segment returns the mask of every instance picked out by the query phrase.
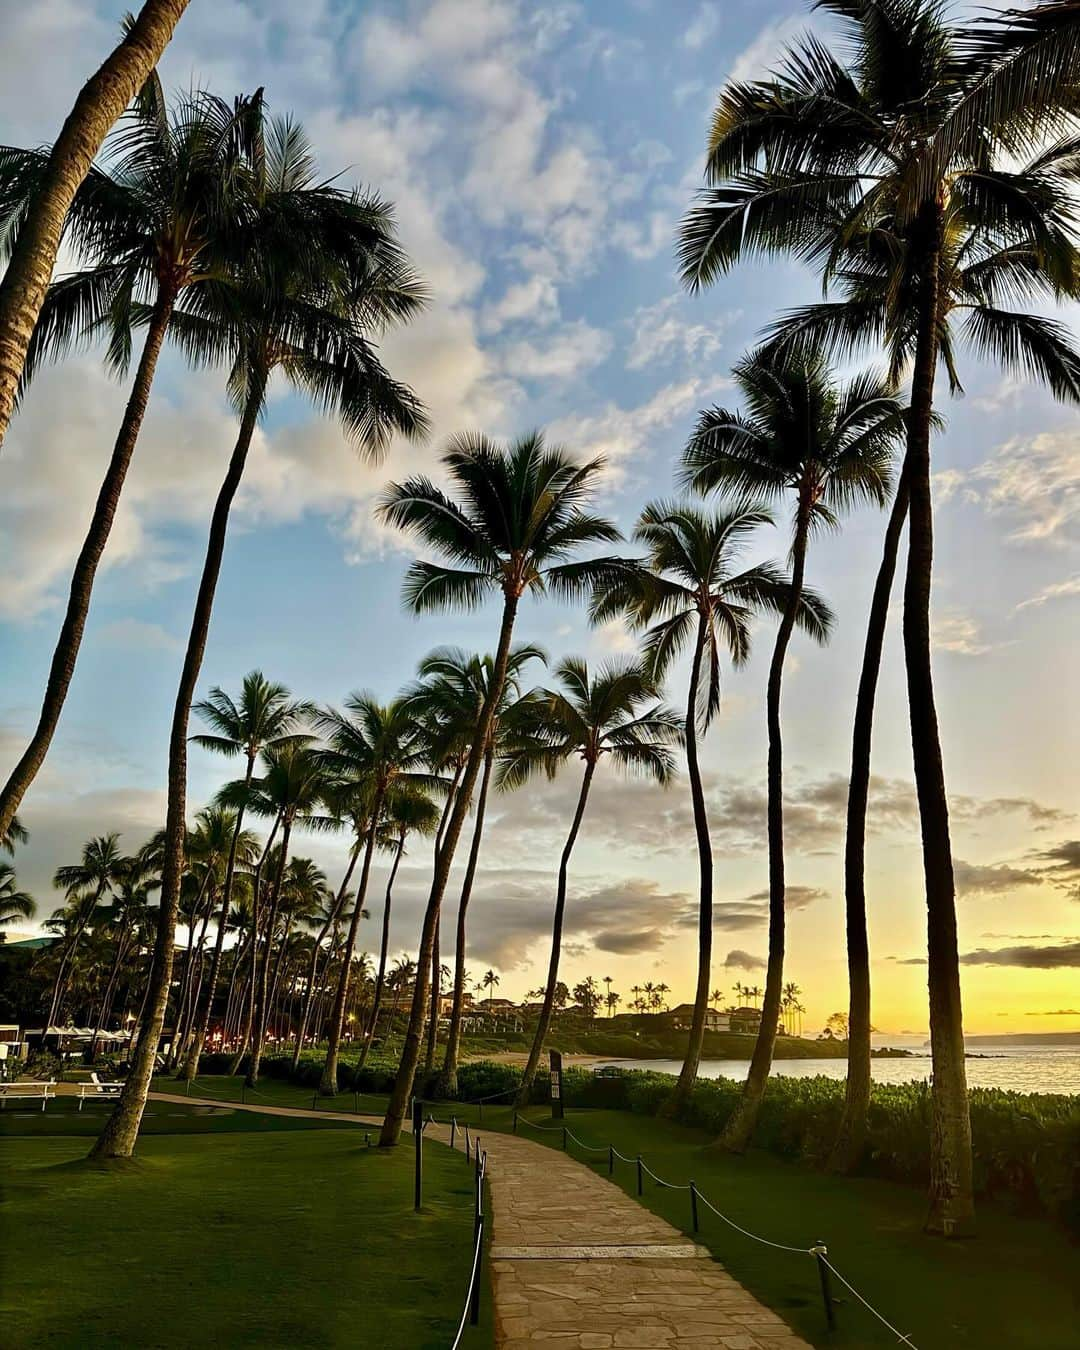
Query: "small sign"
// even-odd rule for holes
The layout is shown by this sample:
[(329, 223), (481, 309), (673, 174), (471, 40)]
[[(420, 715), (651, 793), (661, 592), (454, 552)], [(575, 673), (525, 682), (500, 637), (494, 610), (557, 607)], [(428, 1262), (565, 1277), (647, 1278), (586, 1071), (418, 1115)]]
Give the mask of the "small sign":
[(564, 1107), (561, 1089), (562, 1065), (562, 1057), (560, 1052), (552, 1050), (549, 1054), (550, 1062), (550, 1093), (552, 1116), (559, 1119), (564, 1118)]

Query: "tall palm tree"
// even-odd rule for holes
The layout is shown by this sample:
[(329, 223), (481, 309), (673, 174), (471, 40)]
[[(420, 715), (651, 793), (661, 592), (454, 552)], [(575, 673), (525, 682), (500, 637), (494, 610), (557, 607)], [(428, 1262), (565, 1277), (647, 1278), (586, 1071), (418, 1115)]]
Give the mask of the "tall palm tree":
[(66, 987), (66, 979), (79, 942), (91, 921), (98, 905), (123, 879), (128, 861), (120, 851), (118, 832), (93, 838), (84, 845), (79, 863), (62, 866), (56, 870), (53, 883), (56, 888), (63, 889), (69, 902), (75, 901), (75, 920), (67, 934), (61, 953), (45, 1024), (46, 1028), (54, 1022)]
[(1067, 45), (1054, 58), (1054, 26), (1077, 18), (1065, 4), (1037, 5), (1026, 37), (1014, 15), (1003, 46), (1019, 55), (1013, 68), (1016, 99), (997, 104), (987, 62), (1001, 61), (1008, 81), (1008, 52), (980, 51), (969, 31), (950, 26), (936, 0), (827, 0), (847, 29), (846, 63), (813, 39), (792, 50), (784, 67), (761, 82), (728, 84), (721, 96), (709, 141), (709, 188), (684, 223), (681, 244), (684, 281), (694, 289), (714, 281), (742, 255), (791, 252), (821, 264), (827, 289), (834, 285), (847, 297), (792, 316), (795, 331), (842, 349), (879, 341), (912, 377), (905, 466), (910, 503), (903, 628), (914, 765), (922, 835), (928, 926), (928, 974), (933, 1070), (929, 1231), (957, 1236), (974, 1230), (974, 1204), (951, 842), (930, 655), (930, 596), (932, 572), (931, 438), (938, 364), (955, 383), (954, 340), (947, 314), (963, 291), (966, 315), (959, 336), (1004, 367), (1038, 375), (1061, 397), (1080, 397), (1080, 362), (1064, 330), (1050, 319), (1001, 307), (1019, 297), (1074, 295), (1080, 278), (1071, 223), (1072, 140), (1067, 134), (1016, 167), (1018, 109), (1032, 134), (1054, 126), (1062, 106), (1056, 95), (1039, 100), (1037, 70), (1044, 61), (1060, 94), (1073, 86)]
[(14, 856), (16, 846), (27, 842), (29, 834), (16, 815), (12, 815), (5, 829), (0, 835), (0, 851), (5, 852), (10, 856)]
[[(507, 735), (523, 705), (520, 689), (520, 673), (531, 660), (546, 660), (542, 650), (532, 645), (517, 645), (511, 649), (503, 690), (496, 708), (479, 778), (471, 842), (457, 912), (452, 1003), (444, 1062), (436, 1083), (436, 1095), (456, 1095), (464, 1000), (467, 915), (477, 868), (485, 818), (487, 799), (500, 740)], [(482, 711), (494, 670), (493, 657), (472, 655), (455, 648), (439, 648), (424, 658), (419, 667), (419, 681), (408, 696), (419, 714), (436, 730), (436, 741), (469, 746)], [(432, 1008), (429, 1022), (432, 1046), (439, 1015), (438, 963), (433, 952)]]
[(743, 1149), (752, 1134), (769, 1075), (780, 1015), (785, 941), (785, 873), (783, 807), (781, 700), (783, 669), (803, 590), (808, 543), (815, 529), (836, 528), (842, 512), (861, 503), (886, 503), (893, 455), (905, 429), (905, 411), (883, 378), (868, 372), (842, 386), (832, 378), (821, 351), (810, 348), (797, 352), (753, 353), (735, 367), (735, 382), (743, 397), (744, 411), (714, 408), (702, 413), (684, 456), (686, 480), (700, 492), (721, 488), (765, 499), (792, 497), (791, 591), (779, 624), (770, 666), (767, 695), (768, 753), (769, 953), (762, 1017), (742, 1101), (724, 1130), (726, 1146)]
[(19, 919), (32, 919), (37, 910), (36, 902), (29, 893), (18, 890), (15, 870), (11, 863), (0, 861), (0, 928), (5, 927)]
[(50, 152), (41, 154), (34, 183), (21, 211), (18, 231), (0, 287), (0, 446), (8, 428), (33, 331), (47, 293), (69, 210), (108, 132), (150, 76), (189, 0), (145, 0), (137, 17), (126, 20), (123, 39), (82, 88)]
[(353, 693), (346, 701), (344, 714), (330, 708), (319, 714), (316, 721), (329, 746), (320, 756), (326, 772), (341, 781), (362, 783), (367, 806), (363, 863), (330, 1020), (327, 1054), (319, 1090), (324, 1095), (336, 1094), (338, 1059), (358, 928), (383, 814), (390, 794), (403, 789), (438, 790), (442, 785), (440, 780), (426, 771), (426, 739), (405, 699), (383, 705), (367, 694)]
[[(87, 266), (53, 283), (46, 297), (25, 360), (23, 379), (28, 381), (42, 361), (59, 357), (78, 343), (107, 335), (106, 363), (121, 374), (131, 362), (133, 326), (146, 326), (146, 336), (123, 417), (84, 541), (74, 567), (68, 600), (35, 731), (0, 794), (0, 834), (45, 760), (73, 676), (99, 562), (108, 538), (144, 416), (159, 356), (181, 300), (188, 300), (220, 273), (226, 237), (240, 222), (240, 154), (260, 96), (231, 105), (202, 92), (184, 97), (169, 113), (156, 72), (108, 143), (104, 165), (92, 169), (75, 193), (64, 234)], [(26, 211), (45, 166), (46, 153), (6, 148), (0, 151), (0, 242)]]
[(475, 608), (489, 597), (502, 595), (502, 613), (491, 681), (439, 851), (423, 921), (414, 994), (400, 1064), (380, 1137), (381, 1145), (397, 1144), (414, 1080), (430, 986), (430, 966), (435, 928), (458, 840), (465, 822), (507, 670), (515, 620), (523, 594), (549, 592), (569, 596), (581, 593), (611, 569), (605, 559), (571, 560), (585, 548), (620, 538), (616, 526), (585, 509), (603, 463), (598, 459), (576, 464), (561, 448), (548, 448), (538, 432), (502, 448), (481, 434), (453, 438), (442, 462), (460, 502), (423, 477), (390, 486), (380, 509), (383, 520), (413, 533), (457, 566), (414, 561), (403, 588), (406, 602), (415, 613), (444, 608)]
[(414, 788), (398, 789), (389, 794), (384, 813), (385, 846), (392, 850), (392, 861), (386, 884), (383, 907), (379, 956), (376, 971), (371, 1006), (368, 1012), (358, 1067), (363, 1067), (371, 1048), (387, 982), (387, 969), (393, 889), (409, 836), (433, 837), (441, 824), (443, 814), (429, 795)]
[[(594, 595), (590, 614), (599, 623), (624, 614), (636, 629), (645, 630), (644, 649), (649, 675), (659, 683), (673, 660), (689, 645), (693, 644), (685, 725), (686, 755), (699, 864), (698, 972), (693, 1014), (683, 1066), (669, 1106), (675, 1112), (688, 1101), (700, 1062), (710, 986), (713, 919), (713, 858), (697, 745), (719, 710), (721, 698), (721, 653), (726, 651), (736, 668), (746, 662), (751, 649), (751, 619), (759, 613), (788, 614), (794, 587), (778, 566), (768, 563), (737, 572), (740, 556), (750, 536), (773, 519), (765, 510), (748, 505), (710, 514), (690, 504), (657, 502), (646, 505), (633, 534), (648, 549), (644, 564), (632, 564)], [(831, 617), (819, 598), (803, 589), (794, 620), (817, 641), (826, 637)]]
[[(205, 650), (230, 513), (274, 370), (323, 409), (336, 415), (349, 441), (370, 460), (379, 459), (396, 433), (413, 440), (427, 433), (426, 417), (413, 392), (387, 374), (371, 340), (414, 313), (424, 301), (424, 292), (397, 243), (391, 210), (380, 199), (346, 194), (320, 181), (303, 131), (294, 122), (274, 121), (267, 136), (256, 136), (252, 168), (255, 222), (239, 259), (236, 297), (227, 294), (221, 307), (209, 304), (209, 319), (189, 315), (182, 332), (190, 354), (201, 359), (230, 358), (230, 387), (242, 411), (237, 440), (213, 510), (206, 554), (174, 708), (169, 745), (167, 830), (168, 846), (163, 874), (161, 945), (155, 950), (151, 1023), (161, 1027), (173, 956), (167, 930), (179, 895), (186, 791), (186, 756), (189, 713)], [(137, 1058), (114, 1115), (93, 1150), (93, 1157), (128, 1156), (133, 1147), (153, 1070), (149, 1048)]]
[(488, 1003), (490, 1005), (495, 989), (501, 982), (500, 977), (494, 970), (488, 969), (480, 981), (480, 986), (488, 991)]
[(559, 862), (550, 956), (544, 997), (517, 1101), (527, 1102), (551, 1021), (560, 962), (570, 859), (581, 827), (596, 769), (605, 757), (619, 770), (667, 785), (675, 773), (675, 759), (671, 747), (683, 742), (682, 718), (658, 700), (656, 684), (637, 662), (612, 662), (591, 675), (584, 659), (567, 657), (554, 671), (560, 687), (545, 690), (532, 706), (520, 743), (510, 746), (500, 767), (500, 784), (520, 785), (541, 769), (553, 776), (560, 766), (572, 759), (581, 761), (583, 768), (577, 802)]
[(114, 954), (109, 974), (103, 994), (90, 1048), (90, 1059), (95, 1060), (99, 1038), (109, 1019), (123, 966), (134, 954), (140, 937), (145, 928), (150, 894), (158, 883), (156, 869), (146, 857), (137, 854), (125, 860), (126, 865), (109, 904), (108, 925), (114, 936)]
[[(282, 745), (299, 727), (312, 710), (309, 705), (294, 701), (284, 685), (268, 681), (257, 669), (245, 676), (238, 703), (219, 687), (214, 687), (205, 701), (196, 704), (193, 710), (212, 731), (190, 738), (200, 747), (228, 758), (243, 756), (245, 765), (244, 790), (250, 789), (256, 764), (263, 749)], [(214, 949), (205, 998), (198, 1013), (190, 1048), (184, 1063), (184, 1078), (190, 1083), (196, 1077), (219, 979), (228, 916), (231, 906), (238, 845), (242, 830), (246, 801), (241, 800), (236, 804), (234, 829), (225, 868)]]

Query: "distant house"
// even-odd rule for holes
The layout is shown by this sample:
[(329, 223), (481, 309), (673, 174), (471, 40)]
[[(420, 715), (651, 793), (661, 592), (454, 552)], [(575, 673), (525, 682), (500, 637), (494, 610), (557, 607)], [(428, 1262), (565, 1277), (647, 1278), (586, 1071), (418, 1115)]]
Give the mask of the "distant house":
[(756, 1035), (760, 1029), (761, 1021), (761, 1010), (753, 1007), (738, 1007), (729, 1013), (730, 1030), (735, 1033)]
[[(730, 1015), (707, 1007), (705, 1014), (705, 1027), (706, 1031), (725, 1032), (732, 1029)], [(694, 1009), (693, 1004), (685, 1003), (677, 1006), (671, 1013), (674, 1026), (679, 1029), (687, 1029), (691, 1025)]]

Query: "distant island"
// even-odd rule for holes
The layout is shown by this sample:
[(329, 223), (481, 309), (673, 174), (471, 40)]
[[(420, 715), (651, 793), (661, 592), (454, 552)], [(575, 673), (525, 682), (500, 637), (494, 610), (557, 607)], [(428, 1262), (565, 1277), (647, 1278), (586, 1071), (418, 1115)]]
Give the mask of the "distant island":
[(1042, 1032), (965, 1036), (965, 1046), (1008, 1044), (1019, 1046), (1033, 1046), (1037, 1045), (1054, 1046), (1080, 1046), (1080, 1029), (1066, 1032)]

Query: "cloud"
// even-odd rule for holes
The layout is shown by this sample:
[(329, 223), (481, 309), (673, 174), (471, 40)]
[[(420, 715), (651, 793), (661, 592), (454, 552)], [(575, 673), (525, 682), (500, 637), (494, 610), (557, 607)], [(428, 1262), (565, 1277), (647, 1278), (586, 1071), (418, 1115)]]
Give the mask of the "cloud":
[(1073, 1016), (1080, 1017), (1080, 1009), (1055, 1009), (1057, 1010), (1034, 1011), (1029, 1011), (1024, 1014), (1027, 1016)]
[(702, 3), (695, 15), (683, 30), (680, 41), (684, 48), (695, 50), (701, 47), (717, 33), (720, 23), (720, 11), (717, 3)]
[(743, 82), (758, 78), (777, 63), (785, 48), (797, 35), (805, 30), (805, 23), (799, 18), (791, 17), (772, 21), (764, 26), (755, 37), (736, 57), (727, 76), (730, 81)]
[(903, 966), (923, 966), (927, 965), (927, 958), (922, 957), (901, 958), (897, 956), (891, 955), (885, 958), (885, 960)]
[[(714, 904), (714, 931), (738, 931), (749, 928), (762, 927), (767, 924), (769, 915), (769, 891), (765, 889), (735, 901), (717, 900)], [(823, 888), (801, 885), (787, 885), (785, 889), (785, 906), (788, 913), (805, 908), (817, 900), (827, 897), (829, 892)], [(696, 924), (696, 913), (688, 913), (680, 920), (688, 927)]]
[(721, 336), (725, 329), (741, 315), (741, 310), (730, 311), (712, 326), (688, 321), (679, 314), (686, 304), (683, 297), (677, 295), (663, 299), (654, 305), (640, 307), (629, 321), (633, 334), (626, 361), (627, 368), (633, 370), (669, 364), (675, 361), (705, 361), (720, 351), (722, 345)]
[(508, 344), (501, 352), (501, 366), (506, 373), (514, 377), (535, 380), (565, 380), (579, 377), (606, 359), (614, 345), (611, 335), (604, 330), (595, 328), (580, 320), (573, 323), (562, 325), (547, 338), (524, 339)]
[(133, 618), (124, 618), (105, 625), (98, 634), (101, 640), (112, 645), (138, 650), (153, 649), (174, 651), (183, 649), (183, 642), (176, 636), (166, 630), (159, 624), (137, 620)]
[(1080, 440), (1075, 430), (1045, 431), (1029, 437), (1017, 437), (1003, 445), (994, 456), (970, 472), (966, 482), (989, 514), (1002, 520), (1008, 540), (1024, 544), (1042, 543), (1060, 545), (1080, 542)]
[(960, 963), (967, 965), (982, 965), (1005, 966), (1039, 969), (1080, 968), (1080, 939), (1062, 945), (1042, 946), (1021, 945), (993, 950), (982, 948), (960, 955)]
[(1026, 608), (1041, 607), (1049, 601), (1072, 596), (1080, 596), (1080, 573), (1068, 578), (1045, 586), (1033, 596), (1019, 603), (1015, 608), (1014, 612), (1018, 612)]
[(979, 624), (968, 615), (953, 612), (948, 613), (936, 613), (932, 616), (931, 629), (932, 644), (934, 648), (965, 656), (980, 656), (993, 649), (996, 644), (981, 641)]
[(1033, 854), (1034, 859), (1042, 865), (1042, 876), (1052, 884), (1066, 891), (1073, 900), (1080, 900), (1080, 840), (1072, 839)]
[(962, 895), (991, 895), (1010, 894), (1018, 888), (1042, 884), (1042, 878), (1036, 873), (1004, 864), (982, 865), (973, 864), (957, 858), (954, 862), (954, 876), (958, 892)]
[(765, 959), (741, 949), (733, 949), (728, 952), (723, 963), (724, 969), (751, 970), (763, 968), (766, 964)]

